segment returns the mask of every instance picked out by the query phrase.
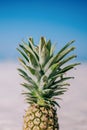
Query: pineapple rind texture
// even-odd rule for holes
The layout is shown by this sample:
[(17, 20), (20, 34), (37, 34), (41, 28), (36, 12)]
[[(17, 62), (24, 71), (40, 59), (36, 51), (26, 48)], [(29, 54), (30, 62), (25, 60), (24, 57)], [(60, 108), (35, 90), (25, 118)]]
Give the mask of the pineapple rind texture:
[(57, 110), (53, 107), (49, 107), (39, 106), (36, 104), (32, 105), (31, 105), (26, 112), (24, 118), (24, 123), (23, 130), (59, 130), (58, 118), (57, 117)]

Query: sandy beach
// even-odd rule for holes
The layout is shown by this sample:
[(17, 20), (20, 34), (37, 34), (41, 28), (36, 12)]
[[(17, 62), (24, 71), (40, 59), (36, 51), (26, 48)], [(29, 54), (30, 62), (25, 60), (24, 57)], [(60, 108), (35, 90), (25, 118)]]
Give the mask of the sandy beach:
[[(18, 74), (17, 70), (18, 66), (16, 63), (8, 62), (4, 63), (0, 63), (0, 130), (22, 130), (23, 121), (24, 109), (26, 109), (27, 106), (22, 95), (21, 94), (22, 90), (23, 90), (20, 84), (22, 81), (22, 80)], [(58, 113), (60, 128), (60, 130), (87, 130), (87, 64), (83, 63), (83, 64), (77, 67), (77, 69), (69, 72), (69, 75), (73, 76), (74, 74), (75, 78), (74, 80), (70, 80), (71, 86), (69, 86), (69, 89), (62, 97), (63, 100), (59, 102), (61, 106), (60, 110), (58, 107)]]

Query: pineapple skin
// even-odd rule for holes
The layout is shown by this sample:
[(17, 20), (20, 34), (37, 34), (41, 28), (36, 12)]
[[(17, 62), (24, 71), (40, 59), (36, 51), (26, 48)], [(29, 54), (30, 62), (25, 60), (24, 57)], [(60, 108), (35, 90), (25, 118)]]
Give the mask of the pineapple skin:
[(26, 112), (24, 118), (24, 123), (23, 130), (59, 130), (59, 126), (58, 122), (57, 111), (56, 107), (52, 107), (40, 106), (36, 104), (34, 104), (30, 106), (29, 107)]

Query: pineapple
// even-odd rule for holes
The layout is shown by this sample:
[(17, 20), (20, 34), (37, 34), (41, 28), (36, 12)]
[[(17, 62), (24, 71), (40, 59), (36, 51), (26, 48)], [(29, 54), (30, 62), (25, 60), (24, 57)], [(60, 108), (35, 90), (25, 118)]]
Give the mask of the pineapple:
[(64, 46), (58, 53), (54, 54), (55, 47), (52, 44), (50, 40), (46, 41), (47, 40), (43, 37), (41, 37), (40, 40), (39, 44), (37, 45), (34, 44), (33, 38), (29, 38), (28, 43), (23, 42), (22, 44), (19, 44), (19, 46), (17, 49), (21, 55), (22, 57), (23, 58), (19, 58), (19, 60), (23, 68), (21, 69), (20, 67), (18, 70), (20, 75), (24, 78), (25, 82), (21, 84), (22, 86), (26, 88), (27, 91), (24, 91), (23, 93), (27, 102), (29, 105), (29, 106), (25, 113), (24, 120), (23, 130), (59, 130), (59, 127), (57, 113), (57, 106), (60, 107), (60, 106), (57, 100), (61, 98), (59, 97), (64, 94), (65, 91), (66, 93), (67, 87), (65, 86), (69, 86), (69, 83), (65, 82), (68, 80), (74, 77), (65, 77), (65, 72), (66, 72), (72, 69), (77, 65), (80, 63), (73, 63), (73, 65), (70, 61), (69, 65), (67, 64), (66, 63), (74, 58), (76, 58), (76, 55), (71, 54), (69, 57), (68, 53), (69, 54), (76, 48), (74, 47), (70, 46), (74, 41), (75, 40), (71, 41)]

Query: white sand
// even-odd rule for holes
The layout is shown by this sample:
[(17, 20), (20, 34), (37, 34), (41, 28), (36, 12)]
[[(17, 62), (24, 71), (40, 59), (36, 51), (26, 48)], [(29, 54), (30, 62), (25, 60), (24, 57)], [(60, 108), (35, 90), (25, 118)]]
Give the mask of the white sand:
[[(24, 110), (26, 107), (23, 97), (21, 94), (22, 90), (22, 88), (19, 84), (21, 83), (22, 79), (20, 78), (16, 69), (18, 66), (17, 64), (7, 62), (9, 63), (0, 63), (0, 130), (22, 130), (22, 128), (23, 122), (22, 117), (24, 114)], [(75, 79), (70, 81), (71, 85), (69, 88), (69, 89), (62, 98), (64, 100), (60, 101), (61, 109), (58, 109), (59, 122), (60, 126), (60, 130), (87, 130), (87, 64), (83, 64), (78, 67), (77, 66), (77, 70), (70, 71), (70, 73), (68, 73), (72, 76), (75, 75)]]

